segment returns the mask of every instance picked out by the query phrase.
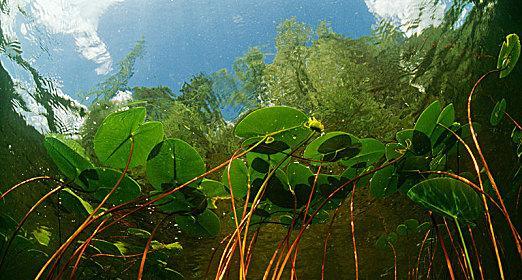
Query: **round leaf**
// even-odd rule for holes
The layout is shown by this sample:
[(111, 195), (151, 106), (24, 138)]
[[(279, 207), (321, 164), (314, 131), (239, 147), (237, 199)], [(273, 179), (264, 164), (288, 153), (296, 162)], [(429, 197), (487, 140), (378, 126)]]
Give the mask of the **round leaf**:
[(407, 194), (412, 200), (426, 208), (443, 215), (461, 220), (468, 221), (474, 220), (480, 217), (482, 213), (482, 206), (480, 197), (473, 189), (461, 181), (451, 178), (445, 178), (439, 177), (422, 181), (409, 190)]
[[(79, 178), (86, 187), (87, 191), (93, 191), (93, 196), (97, 199), (101, 201), (111, 190), (115, 186), (122, 174), (122, 173), (116, 170), (105, 168), (96, 168), (92, 169), (87, 169), (80, 174)], [(108, 202), (112, 204), (120, 204), (136, 198), (141, 194), (141, 189), (138, 183), (128, 176), (125, 175), (116, 189), (116, 191), (109, 197)]]
[(382, 198), (387, 196), (397, 191), (398, 177), (394, 166), (391, 165), (375, 172), (370, 181), (370, 190), (373, 196), (378, 198)]
[(96, 133), (94, 140), (94, 150), (100, 162), (114, 168), (124, 168), (128, 160), (131, 147), (131, 141), (134, 141), (134, 148), (131, 161), (129, 167), (133, 167), (144, 164), (149, 153), (155, 145), (161, 141), (164, 135), (162, 123), (154, 122), (143, 123), (146, 112), (144, 107), (138, 107), (124, 111), (113, 113), (106, 117)]
[(187, 143), (179, 139), (166, 139), (155, 146), (150, 153), (147, 161), (146, 172), (149, 182), (158, 190), (162, 190), (162, 184), (172, 184), (175, 186), (183, 184), (204, 173), (206, 169), (203, 159), (201, 157), (195, 149)]
[(334, 162), (344, 158), (351, 158), (358, 154), (361, 151), (362, 145), (359, 139), (345, 132), (329, 132), (317, 138), (309, 144), (307, 146), (304, 152), (303, 156), (308, 159), (324, 161)]
[(177, 216), (176, 221), (182, 231), (194, 237), (200, 238), (203, 237), (215, 237), (219, 235), (220, 229), (220, 221), (217, 215), (213, 211), (206, 209), (202, 214), (195, 216), (187, 215)]
[(343, 165), (349, 167), (357, 165), (358, 168), (363, 168), (380, 160), (384, 156), (385, 152), (385, 147), (383, 143), (378, 140), (371, 138), (360, 139), (362, 146), (360, 151), (357, 155), (352, 158), (342, 161)]
[(256, 110), (249, 114), (239, 121), (234, 130), (236, 136), (243, 138), (253, 138), (258, 140), (266, 136), (271, 135), (274, 141), (280, 141), (286, 143), (288, 146), (293, 147), (306, 139), (310, 132), (310, 130), (303, 125), (308, 121), (308, 117), (302, 112), (293, 108), (281, 106), (275, 106)]

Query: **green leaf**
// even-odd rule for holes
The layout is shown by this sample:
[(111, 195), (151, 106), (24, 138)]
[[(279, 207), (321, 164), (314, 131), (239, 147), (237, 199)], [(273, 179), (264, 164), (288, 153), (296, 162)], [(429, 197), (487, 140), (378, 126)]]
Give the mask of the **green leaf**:
[(92, 239), (90, 246), (94, 248), (98, 251), (102, 253), (112, 254), (117, 255), (122, 255), (124, 254), (118, 246), (113, 243), (100, 239)]
[(267, 183), (266, 192), (265, 194), (269, 201), (275, 205), (284, 208), (293, 208), (295, 204), (294, 201), (295, 199), (293, 194), (290, 189), (287, 176), (282, 170), (278, 169), (270, 178)]
[(386, 159), (389, 161), (393, 160), (400, 157), (400, 156), (406, 152), (406, 148), (401, 144), (397, 143), (387, 143), (385, 147), (385, 151)]
[(155, 146), (150, 153), (147, 161), (146, 172), (149, 182), (158, 190), (163, 190), (162, 184), (172, 184), (176, 186), (183, 184), (204, 173), (206, 169), (204, 162), (200, 155), (192, 146), (180, 139), (166, 139)]
[[(79, 178), (86, 187), (87, 191), (93, 191), (93, 195), (97, 200), (101, 201), (111, 190), (115, 186), (122, 174), (120, 171), (106, 168), (95, 168), (93, 169), (87, 169), (80, 174)], [(120, 204), (136, 198), (141, 194), (141, 189), (138, 183), (127, 175), (125, 175), (118, 186), (115, 192), (111, 195), (107, 201), (112, 204)]]
[(229, 186), (228, 175), (229, 175), (228, 170), (228, 166), (225, 167), (222, 176), (222, 183), (224, 184), (227, 191), (230, 191), (230, 187), (232, 187), (233, 194), (235, 198), (242, 198), (246, 196), (248, 189), (248, 169), (242, 159), (236, 159), (231, 162), (230, 167), (230, 180), (231, 186)]
[(124, 111), (113, 113), (106, 117), (96, 133), (94, 140), (94, 149), (97, 156), (101, 163), (114, 168), (123, 168), (126, 166), (131, 148), (131, 141), (134, 141), (134, 148), (129, 166), (130, 168), (144, 164), (152, 148), (163, 139), (164, 134), (162, 124), (158, 122), (151, 122), (143, 123), (145, 118), (146, 112), (145, 108), (141, 107), (137, 107)]
[(50, 135), (45, 137), (44, 141), (44, 145), (49, 155), (60, 171), (70, 180), (76, 180), (79, 175), (82, 171), (93, 167), (92, 163), (86, 158), (84, 149), (75, 141), (58, 135)]
[(287, 170), (287, 174), (289, 183), (296, 197), (297, 203), (297, 208), (303, 205), (308, 201), (311, 191), (312, 191), (312, 187), (310, 183), (309, 178), (314, 177), (314, 175), (310, 168), (297, 162), (293, 162), (288, 165)]
[(435, 101), (429, 105), (421, 114), (418, 118), (413, 130), (424, 133), (426, 136), (430, 137), (437, 124), (437, 121), (441, 112), (441, 105), (439, 101)]
[(408, 219), (404, 221), (404, 225), (405, 224), (407, 228), (410, 233), (416, 232), (419, 225), (419, 224), (418, 220), (414, 219)]
[(163, 250), (174, 251), (178, 252), (182, 250), (183, 249), (182, 245), (178, 242), (171, 243), (167, 244), (162, 243), (156, 240), (152, 240), (151, 245), (152, 249), (156, 251)]
[(363, 168), (376, 162), (380, 160), (385, 154), (385, 145), (378, 140), (371, 138), (367, 138), (359, 140), (362, 146), (360, 152), (355, 156), (351, 158), (346, 160), (342, 160), (342, 164), (348, 167), (356, 166), (359, 168)]
[(176, 216), (176, 221), (181, 230), (190, 235), (197, 238), (204, 237), (215, 237), (219, 235), (220, 229), (220, 221), (217, 215), (212, 211), (207, 209), (201, 214), (196, 216), (188, 215), (184, 215)]
[(256, 110), (245, 116), (236, 126), (234, 131), (235, 135), (242, 138), (251, 139), (256, 142), (266, 136), (271, 136), (275, 142), (281, 141), (291, 147), (293, 147), (305, 140), (310, 133), (310, 130), (303, 125), (307, 122), (308, 118), (303, 112), (293, 108), (281, 106), (275, 106), (273, 107), (268, 107)]
[(79, 196), (72, 190), (68, 188), (64, 188), (59, 195), (61, 206), (65, 208), (65, 210), (71, 213), (75, 213), (84, 216), (91, 214), (94, 209), (89, 203)]
[(227, 191), (226, 193), (225, 187), (222, 183), (214, 180), (208, 179), (203, 179), (197, 189), (198, 189), (204, 193), (208, 198), (219, 197), (228, 197), (229, 195)]
[(519, 58), (521, 50), (521, 46), (519, 38), (517, 34), (510, 34), (506, 36), (506, 40), (503, 42), (498, 58), (497, 65), (497, 69), (501, 70), (500, 73), (500, 78), (504, 78), (510, 74), (514, 68)]
[(515, 127), (512, 132), (511, 137), (512, 141), (516, 144), (522, 144), (522, 130), (520, 130), (516, 127)]
[(470, 187), (461, 181), (451, 178), (444, 178), (440, 177), (426, 180), (419, 183), (409, 190), (407, 194), (413, 201), (428, 209), (443, 215), (465, 221), (471, 221), (480, 217), (482, 213), (482, 204), (479, 195)]
[(490, 118), (490, 122), (492, 126), (496, 126), (503, 120), (506, 109), (507, 103), (506, 105), (506, 100), (503, 98), (501, 101), (497, 102), (491, 114)]
[(391, 165), (375, 172), (370, 181), (370, 191), (372, 195), (378, 198), (382, 198), (394, 193), (397, 191), (398, 177), (394, 166)]
[(438, 117), (437, 121), (437, 125), (434, 130), (431, 136), (431, 140), (432, 146), (435, 146), (435, 144), (441, 135), (446, 134), (444, 133), (448, 130), (444, 127), (450, 128), (454, 122), (455, 120), (455, 111), (454, 107), (452, 103), (451, 103), (445, 107), (442, 111)]
[(32, 231), (32, 233), (35, 238), (41, 245), (48, 246), (50, 241), (51, 236), (51, 232), (50, 232), (48, 227), (44, 226), (40, 226), (38, 227)]
[(344, 158), (351, 158), (358, 154), (361, 151), (362, 145), (359, 139), (354, 136), (344, 132), (329, 132), (315, 139), (311, 143), (307, 145), (303, 155), (305, 158), (320, 161), (334, 162)]
[(151, 233), (145, 230), (138, 228), (127, 228), (127, 232), (126, 230), (127, 235), (135, 236), (138, 237), (146, 239), (150, 237)]
[(396, 139), (398, 142), (400, 144), (405, 147), (409, 147), (411, 144), (411, 138), (412, 140), (414, 130), (412, 129), (403, 129), (405, 130), (398, 131), (396, 134)]
[(408, 233), (408, 229), (406, 225), (402, 224), (399, 224), (396, 229), (396, 233), (399, 235), (406, 235)]

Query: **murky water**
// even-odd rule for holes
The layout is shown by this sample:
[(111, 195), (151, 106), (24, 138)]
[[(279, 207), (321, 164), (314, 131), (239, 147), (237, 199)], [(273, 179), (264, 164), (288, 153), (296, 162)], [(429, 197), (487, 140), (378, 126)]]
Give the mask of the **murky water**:
[[(166, 137), (182, 139), (192, 145), (203, 158), (208, 170), (231, 157), (241, 142), (234, 135), (233, 126), (246, 113), (254, 109), (276, 105), (287, 105), (319, 118), (329, 131), (346, 131), (362, 138), (371, 137), (386, 143), (394, 141), (396, 131), (412, 127), (419, 114), (434, 100), (455, 104), (456, 120), (465, 124), (467, 95), (480, 75), (496, 67), (498, 53), (506, 34), (522, 34), (522, 1), (454, 0), (247, 1), (107, 0), (0, 0), (0, 194), (17, 183), (36, 176), (62, 176), (43, 145), (44, 136), (57, 132), (79, 142), (95, 165), (103, 165), (93, 149), (94, 135), (104, 118), (112, 111), (146, 100), (147, 120), (162, 121)], [(401, 236), (393, 246), (381, 251), (375, 244), (380, 237), (393, 231), (408, 219), (431, 222), (425, 211), (400, 191), (384, 199), (372, 197), (367, 186), (362, 186), (354, 196), (354, 222), (360, 279), (394, 279), (395, 268), (399, 279), (424, 279), (429, 269), (431, 279), (448, 279), (445, 262), (433, 231), (429, 234), (424, 253), (418, 255), (424, 233)], [(522, 68), (519, 63), (507, 79), (485, 80), (474, 102), (475, 119), (481, 126), (479, 133), (482, 146), (516, 227), (520, 229), (520, 143), (513, 144), (513, 125), (506, 119), (496, 127), (489, 123), (494, 104), (505, 97), (510, 119), (522, 120)], [(32, 279), (47, 258), (67, 239), (84, 217), (66, 210), (57, 197), (52, 197), (38, 208), (25, 223), (21, 232), (31, 245), (14, 243), (15, 253), (0, 252), (8, 257), (0, 269), (0, 279)], [(324, 240), (329, 235), (324, 272), (325, 279), (356, 279), (348, 196), (329, 227), (334, 210), (328, 210), (329, 220), (309, 226), (301, 240), (295, 269), (298, 279), (321, 279)], [(184, 249), (179, 252), (169, 251), (164, 260), (146, 268), (146, 279), (173, 279), (173, 274), (149, 271), (168, 268), (177, 271), (187, 279), (214, 278), (224, 246), (220, 241), (234, 231), (229, 200), (218, 200), (215, 211), (222, 223), (218, 236), (197, 239), (181, 230), (173, 218), (157, 232), (156, 239), (166, 243), (180, 242)], [(0, 237), (9, 240), (9, 216), (17, 222), (54, 184), (46, 181), (26, 186), (12, 193), (0, 206)], [(95, 262), (90, 251), (77, 273), (80, 279), (134, 279), (140, 266), (136, 258)], [(278, 244), (288, 231), (280, 224), (267, 224), (260, 228), (247, 279), (261, 279)], [(500, 212), (493, 212), (500, 240), (508, 242), (501, 248), (507, 280), (522, 277), (521, 265)], [(128, 227), (139, 227), (151, 232), (162, 216), (146, 208), (103, 237), (113, 243), (127, 241), (121, 234)], [(488, 241), (488, 232), (485, 223), (478, 223), (474, 228), (486, 279), (499, 279), (494, 254)], [(447, 170), (457, 172), (474, 170), (464, 150), (456, 158), (448, 159)], [(145, 193), (153, 189), (146, 176), (145, 167), (135, 167), (129, 171)], [(239, 260), (233, 257), (227, 279), (238, 279)], [(95, 206), (94, 199), (86, 192), (80, 195)], [(338, 173), (340, 167), (335, 165), (324, 172)], [(221, 180), (221, 171), (207, 178)], [(289, 278), (291, 269), (288, 265), (282, 278)], [(458, 279), (464, 275), (455, 261)], [(413, 272), (418, 264), (420, 273), (414, 277)]]

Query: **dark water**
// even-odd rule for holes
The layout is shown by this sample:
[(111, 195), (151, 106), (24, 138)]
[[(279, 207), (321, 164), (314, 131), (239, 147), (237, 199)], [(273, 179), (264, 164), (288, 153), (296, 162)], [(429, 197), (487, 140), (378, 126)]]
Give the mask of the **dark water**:
[[(248, 110), (269, 105), (288, 105), (318, 116), (330, 131), (340, 130), (389, 142), (398, 130), (412, 126), (419, 113), (434, 100), (455, 104), (457, 119), (465, 123), (467, 94), (480, 75), (496, 66), (498, 52), (505, 35), (512, 33), (522, 34), (522, 3), (518, 1), (437, 1), (433, 0), (303, 1), (146, 1), (60, 1), (54, 0), (20, 1), (0, 0), (1, 15), (0, 54), (0, 193), (20, 181), (36, 176), (60, 176), (42, 145), (44, 134), (61, 133), (79, 141), (92, 156), (92, 139), (100, 121), (110, 112), (104, 106), (113, 106), (130, 95), (135, 100), (148, 97), (149, 118), (164, 122), (167, 136), (180, 138), (195, 146), (210, 167), (219, 164), (231, 156), (238, 143), (226, 125)], [(485, 154), (501, 188), (516, 227), (521, 228), (517, 196), (522, 181), (513, 175), (521, 166), (510, 137), (513, 126), (506, 121), (495, 127), (489, 125), (489, 118), (495, 102), (505, 97), (509, 114), (516, 120), (522, 120), (522, 68), (519, 64), (507, 79), (486, 79), (474, 104), (475, 120), (482, 125), (479, 133)], [(380, 236), (393, 230), (407, 219), (430, 221), (424, 210), (399, 192), (386, 199), (376, 199), (364, 187), (355, 193), (354, 208), (360, 279), (394, 279), (394, 254), (392, 250), (378, 250), (374, 244)], [(356, 279), (348, 204), (346, 200), (329, 230), (329, 222), (310, 226), (300, 243), (296, 269), (299, 279), (320, 279), (325, 236), (331, 231), (325, 267), (325, 279)], [(170, 221), (157, 233), (157, 239), (166, 243), (179, 241), (184, 249), (168, 256), (168, 265), (190, 279), (204, 279), (210, 262), (209, 279), (213, 277), (223, 246), (219, 242), (233, 230), (228, 199), (216, 203), (222, 226), (219, 237), (198, 239), (188, 236)], [(72, 233), (82, 217), (64, 212), (57, 198), (50, 198), (24, 224), (24, 234), (35, 243), (35, 231), (43, 227), (51, 233), (48, 245), (34, 245), (37, 250), (49, 255)], [(269, 260), (287, 229), (279, 225), (267, 225), (260, 230), (248, 279), (261, 279)], [(0, 269), (0, 279), (33, 279), (43, 261), (28, 247), (20, 247)], [(19, 221), (25, 213), (53, 184), (45, 183), (30, 185), (12, 194), (0, 207), (1, 213)], [(410, 279), (410, 271), (416, 267), (422, 233), (399, 238), (395, 245), (398, 279)], [(99, 270), (80, 269), (79, 277), (83, 279), (134, 279), (138, 266), (131, 261), (102, 263)], [(520, 279), (522, 268), (508, 229), (499, 222), (499, 239), (506, 242), (502, 249), (506, 279)], [(479, 224), (476, 233), (486, 279), (499, 279), (485, 224)], [(185, 95), (196, 82), (209, 83), (214, 96), (196, 95), (174, 106), (169, 100)], [(128, 220), (130, 225), (151, 231), (160, 218), (146, 211)], [(440, 247), (432, 265), (431, 279), (449, 279)], [(242, 72), (237, 61), (249, 54), (262, 54), (257, 59), (259, 72)], [(419, 279), (424, 279), (432, 251), (438, 245), (435, 234), (430, 236), (428, 253), (421, 257)], [(141, 184), (145, 182), (143, 169), (137, 168), (130, 172)], [(232, 263), (229, 279), (237, 279), (239, 263)], [(463, 158), (453, 165), (464, 170), (472, 165)], [(171, 275), (147, 274), (148, 279), (171, 279)], [(118, 241), (119, 229), (106, 236), (114, 242)], [(256, 46), (260, 52), (247, 51)], [(497, 212), (493, 218), (502, 219)]]

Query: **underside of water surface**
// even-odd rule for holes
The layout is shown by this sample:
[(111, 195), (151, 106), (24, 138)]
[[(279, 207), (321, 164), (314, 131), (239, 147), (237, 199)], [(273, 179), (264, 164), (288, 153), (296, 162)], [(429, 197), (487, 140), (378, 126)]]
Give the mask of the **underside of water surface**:
[(522, 69), (520, 61), (522, 26), (522, 2), (517, 0), (361, 0), (340, 1), (169, 0), (0, 0), (0, 279), (470, 279), (522, 279), (521, 197), (522, 181)]

